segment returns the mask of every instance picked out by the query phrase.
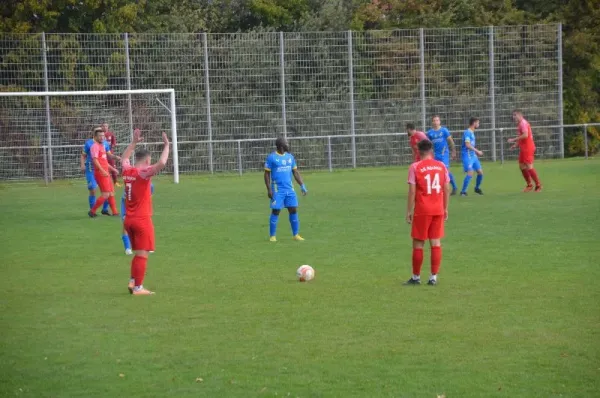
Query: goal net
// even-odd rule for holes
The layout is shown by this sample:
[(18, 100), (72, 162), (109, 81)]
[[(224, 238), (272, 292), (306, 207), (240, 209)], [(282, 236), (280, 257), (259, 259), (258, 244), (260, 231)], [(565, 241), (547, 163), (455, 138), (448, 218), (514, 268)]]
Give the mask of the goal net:
[(142, 131), (144, 138), (142, 145), (153, 153), (155, 160), (163, 149), (161, 132), (166, 132), (172, 140), (171, 159), (164, 172), (173, 174), (174, 182), (179, 183), (175, 94), (173, 89), (155, 89), (151, 90), (129, 90), (54, 92), (0, 92), (0, 180), (44, 179), (48, 182), (56, 179), (84, 177), (80, 167), (80, 156), (85, 141), (90, 138), (92, 129), (107, 122), (109, 131), (115, 134), (118, 143), (112, 152), (120, 155), (131, 141), (133, 129), (138, 128)]

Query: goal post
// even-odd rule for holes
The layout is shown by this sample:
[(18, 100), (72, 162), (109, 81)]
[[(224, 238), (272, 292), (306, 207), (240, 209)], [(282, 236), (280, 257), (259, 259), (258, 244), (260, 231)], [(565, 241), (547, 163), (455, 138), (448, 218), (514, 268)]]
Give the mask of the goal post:
[(117, 148), (112, 149), (115, 154), (120, 154), (133, 138), (133, 128), (140, 128), (146, 140), (141, 144), (154, 153), (162, 152), (161, 131), (170, 132), (172, 147), (172, 167), (167, 166), (167, 171), (172, 172), (174, 182), (179, 184), (179, 169), (175, 89), (163, 89), (109, 90), (86, 91), (0, 92), (0, 171), (0, 180), (40, 178), (51, 181), (56, 178), (82, 177), (79, 165), (81, 149), (86, 139), (91, 138), (92, 128), (106, 122), (117, 137)]

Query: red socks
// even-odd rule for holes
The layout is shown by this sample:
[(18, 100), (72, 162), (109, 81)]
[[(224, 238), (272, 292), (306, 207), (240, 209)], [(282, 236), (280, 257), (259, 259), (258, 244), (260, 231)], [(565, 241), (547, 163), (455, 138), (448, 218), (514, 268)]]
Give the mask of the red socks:
[(109, 196), (108, 200), (111, 210), (111, 211), (113, 215), (118, 214), (118, 210), (117, 212), (115, 197), (113, 196)]
[(431, 247), (431, 274), (433, 275), (437, 275), (439, 271), (441, 264), (442, 254), (442, 250), (441, 246), (435, 246)]
[[(97, 210), (103, 205), (106, 200), (106, 198), (102, 196), (101, 196), (97, 198), (95, 204), (91, 210), (91, 213), (96, 214)], [(114, 198), (113, 199), (114, 201)]]
[(528, 170), (529, 174), (535, 183), (538, 188), (541, 185), (536, 171), (534, 168)]
[(522, 174), (527, 184), (527, 186), (531, 186), (531, 178), (530, 171), (526, 169), (521, 169)]
[(135, 281), (135, 286), (142, 286), (146, 270), (147, 264), (147, 258), (135, 255), (132, 260), (131, 267), (131, 275)]
[(412, 263), (413, 275), (420, 275), (422, 265), (423, 261), (423, 249), (421, 248), (413, 248), (412, 259)]

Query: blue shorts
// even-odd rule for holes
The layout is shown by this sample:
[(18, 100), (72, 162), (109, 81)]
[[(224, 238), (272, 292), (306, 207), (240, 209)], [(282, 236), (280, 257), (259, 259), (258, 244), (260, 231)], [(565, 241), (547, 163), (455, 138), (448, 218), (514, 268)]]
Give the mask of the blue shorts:
[(434, 159), (441, 162), (445, 164), (448, 169), (450, 166), (450, 157), (448, 153), (445, 154), (440, 156), (436, 155), (435, 154)]
[(87, 183), (88, 190), (96, 189), (98, 186), (94, 176), (94, 172), (87, 169), (86, 170), (85, 174)]
[(274, 210), (280, 210), (285, 207), (285, 208), (298, 207), (298, 199), (295, 191), (280, 191), (274, 193), (273, 198), (271, 201), (270, 208)]
[(463, 157), (462, 161), (463, 165), (464, 172), (474, 171), (478, 171), (482, 169), (479, 159), (476, 157), (470, 157), (472, 158), (467, 157)]

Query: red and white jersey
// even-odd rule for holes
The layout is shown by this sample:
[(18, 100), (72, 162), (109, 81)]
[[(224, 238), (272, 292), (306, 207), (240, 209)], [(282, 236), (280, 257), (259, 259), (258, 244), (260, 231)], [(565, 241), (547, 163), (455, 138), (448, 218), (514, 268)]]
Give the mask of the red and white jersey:
[(116, 137), (114, 133), (110, 131), (106, 131), (108, 132), (105, 132), (105, 137), (106, 141), (110, 144), (111, 152), (112, 150), (113, 154), (116, 148), (117, 140), (116, 142)]
[(410, 145), (413, 153), (413, 157), (414, 161), (419, 161), (420, 159), (420, 155), (418, 151), (415, 147), (419, 142), (425, 139), (428, 139), (425, 133), (421, 131), (415, 131), (415, 132), (410, 138)]
[(122, 161), (122, 172), (125, 189), (124, 191), (126, 214), (126, 218), (146, 218), (152, 216), (152, 205), (151, 182), (151, 177), (157, 174), (157, 169), (153, 166), (149, 166), (141, 168), (133, 167), (128, 159)]
[(527, 133), (527, 137), (523, 139), (518, 139), (518, 144), (521, 151), (528, 152), (534, 152), (536, 148), (533, 138), (531, 127), (528, 121), (523, 118), (517, 127), (517, 131), (518, 135), (523, 135), (521, 134)]
[(441, 162), (430, 158), (413, 163), (409, 168), (408, 179), (408, 184), (416, 185), (416, 193), (414, 215), (428, 215), (432, 216), (439, 215), (444, 215), (445, 211), (443, 199), (445, 185), (449, 180), (448, 168)]
[[(105, 148), (104, 143), (99, 143), (95, 141), (90, 150), (91, 155), (93, 159), (98, 159), (100, 166), (106, 171), (108, 171), (108, 162), (107, 153)], [(95, 173), (99, 173), (98, 169), (94, 168)]]

